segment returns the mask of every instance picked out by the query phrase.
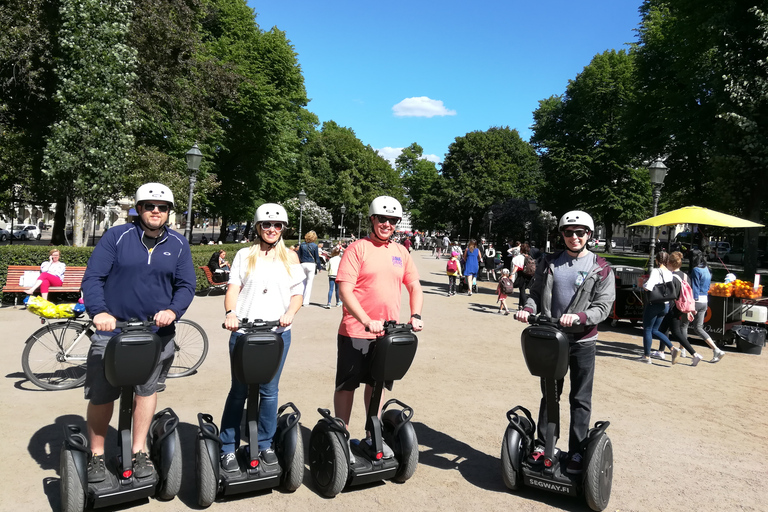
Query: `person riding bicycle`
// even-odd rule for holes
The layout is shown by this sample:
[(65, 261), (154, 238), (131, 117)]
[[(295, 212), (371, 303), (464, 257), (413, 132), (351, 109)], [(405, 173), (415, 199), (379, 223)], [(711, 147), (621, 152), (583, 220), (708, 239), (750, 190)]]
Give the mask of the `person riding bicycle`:
[[(337, 336), (337, 364), (334, 399), (335, 415), (348, 426), (356, 390), (362, 382), (366, 384), (365, 397), (370, 396), (374, 382), (370, 374), (371, 345), (378, 335), (384, 334), (384, 321), (399, 319), (402, 285), (406, 287), (410, 297), (410, 322), (415, 332), (423, 329), (422, 315), (423, 295), (418, 272), (408, 250), (402, 245), (389, 240), (402, 216), (402, 208), (398, 200), (388, 196), (379, 196), (372, 201), (369, 207), (369, 216), (372, 226), (370, 234), (351, 244), (343, 254), (336, 277), (343, 305), (343, 315)], [(383, 448), (385, 459), (393, 456), (393, 451), (385, 444)], [(392, 381), (385, 383), (387, 389), (392, 390)], [(350, 451), (351, 463), (355, 458)]]
[(139, 187), (135, 195), (137, 217), (133, 222), (110, 228), (95, 247), (82, 280), (83, 296), (87, 311), (93, 320), (96, 332), (92, 337), (86, 365), (85, 397), (88, 401), (87, 418), (91, 455), (88, 462), (88, 481), (92, 483), (103, 481), (106, 477), (104, 458), (104, 443), (115, 402), (121, 390), (112, 386), (105, 378), (103, 357), (107, 343), (115, 333), (117, 321), (154, 319), (163, 347), (159, 363), (149, 381), (135, 388), (132, 452), (134, 456), (133, 471), (137, 477), (151, 476), (154, 469), (147, 452), (147, 434), (156, 408), (158, 383), (164, 382), (174, 356), (174, 322), (184, 314), (194, 297), (196, 278), (189, 245), (184, 237), (167, 226), (169, 211), (174, 205), (173, 194), (167, 186), (157, 183), (148, 183)]
[[(615, 278), (608, 261), (587, 250), (587, 244), (594, 231), (594, 221), (587, 212), (575, 210), (566, 213), (559, 221), (559, 230), (564, 240), (566, 250), (543, 256), (537, 266), (530, 288), (530, 294), (522, 310), (517, 312), (516, 319), (527, 323), (529, 315), (539, 313), (544, 316), (559, 320), (569, 338), (570, 406), (569, 452), (570, 459), (566, 471), (572, 474), (580, 474), (583, 468), (582, 445), (587, 436), (590, 423), (598, 325), (608, 317), (615, 299)], [(542, 379), (542, 396), (538, 420), (538, 441), (532, 456), (536, 460), (543, 455), (547, 421), (546, 402), (543, 377)], [(557, 384), (558, 401), (562, 390), (564, 379), (560, 379)]]

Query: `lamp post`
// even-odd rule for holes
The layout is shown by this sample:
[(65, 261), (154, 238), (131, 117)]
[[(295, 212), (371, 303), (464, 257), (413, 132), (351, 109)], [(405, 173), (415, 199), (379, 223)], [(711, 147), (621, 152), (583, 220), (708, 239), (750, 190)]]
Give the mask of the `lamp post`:
[[(665, 177), (667, 173), (668, 169), (661, 159), (657, 158), (649, 167), (650, 179), (653, 189), (653, 216), (657, 216), (657, 209), (661, 191)], [(656, 234), (656, 226), (652, 226), (651, 232), (650, 251), (650, 261), (649, 265), (652, 270), (655, 258)]]
[(488, 223), (488, 229), (487, 238), (490, 243), (492, 237), (491, 235), (492, 231), (491, 229), (492, 225), (492, 221), (493, 215), (491, 210), (487, 210), (485, 217)]
[(21, 190), (22, 186), (19, 184), (14, 184), (12, 187), (12, 191), (13, 195), (12, 200), (12, 205), (13, 213), (11, 217), (11, 228), (9, 238), (9, 245), (13, 245), (14, 233), (14, 224), (18, 211), (17, 198), (18, 200)]
[(303, 189), (298, 193), (298, 198), (300, 205), (300, 220), (298, 236), (300, 244), (302, 237), (302, 232), (303, 210), (303, 206), (305, 202), (307, 195)]
[(186, 158), (187, 168), (190, 172), (190, 177), (187, 219), (185, 228), (184, 237), (188, 239), (191, 245), (192, 229), (192, 209), (193, 193), (196, 180), (196, 176), (203, 156), (199, 149), (197, 144), (195, 143), (186, 154)]
[[(529, 210), (534, 214), (534, 218), (537, 211), (538, 213), (539, 208), (536, 199), (532, 199), (528, 201)], [(530, 223), (530, 234), (529, 243), (533, 237), (534, 239), (533, 223), (534, 225), (533, 221), (529, 221)]]
[(363, 216), (362, 212), (358, 212), (358, 223), (357, 238), (360, 239), (361, 223), (362, 216)]
[(468, 236), (467, 244), (469, 244), (469, 240), (471, 239), (471, 231), (473, 220), (474, 219), (470, 216), (468, 220), (469, 225), (469, 229)]
[(344, 216), (344, 215), (346, 211), (346, 208), (344, 204), (340, 207), (341, 214), (340, 233), (340, 241), (343, 237)]

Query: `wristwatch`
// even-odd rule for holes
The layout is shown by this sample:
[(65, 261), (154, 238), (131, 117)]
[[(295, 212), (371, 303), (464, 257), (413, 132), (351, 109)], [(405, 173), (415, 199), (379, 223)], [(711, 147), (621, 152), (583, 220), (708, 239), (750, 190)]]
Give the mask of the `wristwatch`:
[(225, 314), (225, 316), (227, 316), (231, 313), (235, 313), (234, 312), (233, 310), (227, 310)]
[(420, 314), (413, 314), (412, 313), (411, 318), (416, 318), (418, 320), (422, 320), (422, 318)]

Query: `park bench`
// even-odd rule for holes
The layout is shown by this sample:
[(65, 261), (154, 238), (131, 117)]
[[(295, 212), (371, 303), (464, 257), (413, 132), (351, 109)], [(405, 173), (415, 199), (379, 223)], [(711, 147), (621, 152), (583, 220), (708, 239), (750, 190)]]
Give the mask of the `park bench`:
[[(86, 268), (82, 267), (67, 266), (63, 281), (62, 286), (51, 286), (48, 293), (61, 292), (79, 292), (81, 288), (81, 284)], [(25, 271), (40, 271), (40, 266), (9, 265), (7, 272), (6, 282), (2, 289), (2, 293), (23, 293), (28, 287), (19, 286), (19, 282), (21, 277)], [(18, 296), (14, 296), (14, 305), (18, 304), (17, 303)]]
[(209, 288), (207, 290), (209, 296), (212, 290), (224, 290), (227, 286), (227, 282), (215, 282), (213, 279), (213, 274), (208, 266), (200, 266), (199, 268), (204, 271), (209, 284)]

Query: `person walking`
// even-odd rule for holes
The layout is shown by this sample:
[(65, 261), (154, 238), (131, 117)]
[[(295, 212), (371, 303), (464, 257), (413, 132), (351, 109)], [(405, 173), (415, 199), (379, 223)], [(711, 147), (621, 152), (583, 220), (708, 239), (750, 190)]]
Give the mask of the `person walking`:
[(703, 326), (704, 320), (708, 307), (708, 295), (711, 282), (711, 272), (708, 266), (705, 255), (699, 250), (693, 250), (691, 257), (691, 271), (690, 273), (693, 296), (696, 303), (696, 311), (693, 323), (694, 332), (713, 350), (713, 357), (711, 362), (716, 363), (725, 355), (725, 352), (719, 349), (712, 338), (706, 331)]
[(339, 290), (336, 281), (336, 277), (341, 259), (340, 250), (338, 247), (334, 247), (331, 253), (331, 256), (327, 264), (327, 270), (329, 282), (329, 289), (327, 301), (325, 308), (330, 310), (331, 304), (331, 299), (335, 289), (336, 307), (339, 307), (343, 304), (339, 298)]
[(652, 364), (651, 351), (653, 336), (658, 339), (672, 351), (672, 357), (675, 361), (681, 352), (678, 348), (673, 346), (666, 334), (660, 331), (661, 322), (670, 310), (670, 301), (651, 303), (649, 292), (657, 285), (667, 282), (672, 282), (674, 278), (672, 274), (666, 267), (670, 255), (661, 249), (656, 255), (655, 260), (657, 267), (651, 270), (648, 280), (644, 283), (643, 287), (646, 292), (644, 300), (643, 323), (643, 341), (644, 355), (640, 358), (641, 362)]
[(496, 251), (493, 245), (493, 243), (489, 243), (484, 253), (485, 265), (485, 275), (487, 282), (489, 279), (488, 274), (491, 273), (494, 282), (498, 281), (495, 270), (495, 265)]
[[(366, 383), (365, 396), (367, 402), (372, 392), (373, 379), (370, 374), (371, 346), (377, 336), (384, 334), (384, 322), (388, 320), (399, 321), (402, 285), (409, 292), (410, 322), (415, 332), (423, 329), (421, 314), (423, 303), (423, 294), (417, 269), (407, 250), (401, 245), (390, 241), (396, 226), (402, 218), (402, 208), (398, 200), (388, 196), (379, 196), (372, 201), (369, 207), (369, 218), (372, 226), (369, 235), (350, 245), (343, 255), (336, 278), (343, 304), (343, 314), (337, 337), (337, 360), (335, 389), (333, 398), (335, 415), (344, 422), (348, 429), (355, 392), (361, 383)], [(391, 448), (384, 444), (382, 457), (389, 458), (394, 456)], [(370, 432), (362, 446), (370, 450)], [(384, 386), (391, 391), (393, 382), (389, 381)], [(350, 463), (356, 462), (350, 449)], [(379, 413), (385, 397), (382, 393), (382, 401), (379, 406)]]
[(449, 260), (446, 265), (446, 271), (449, 281), (449, 288), (448, 295), (449, 297), (455, 295), (456, 291), (456, 284), (458, 279), (461, 279), (462, 275), (462, 267), (459, 258), (459, 253), (453, 251)]
[(83, 299), (96, 331), (93, 335), (86, 362), (85, 397), (88, 401), (86, 422), (88, 430), (90, 455), (87, 466), (88, 483), (97, 483), (106, 480), (104, 445), (115, 402), (122, 391), (112, 386), (105, 377), (104, 354), (108, 342), (116, 332), (116, 321), (153, 318), (163, 347), (159, 361), (149, 381), (135, 388), (132, 437), (133, 474), (140, 478), (151, 476), (155, 470), (147, 451), (148, 432), (157, 404), (157, 387), (164, 383), (174, 357), (175, 322), (183, 316), (195, 296), (196, 278), (189, 245), (184, 237), (167, 226), (170, 209), (175, 205), (170, 188), (158, 183), (148, 183), (139, 187), (135, 195), (137, 217), (133, 222), (113, 227), (106, 232), (93, 250), (82, 281)]
[[(615, 279), (609, 263), (603, 258), (588, 250), (587, 244), (594, 232), (594, 221), (587, 212), (575, 210), (568, 212), (560, 218), (559, 227), (566, 249), (552, 254), (545, 254), (539, 262), (524, 309), (517, 312), (515, 318), (519, 321), (527, 323), (529, 315), (538, 313), (557, 320), (569, 339), (570, 408), (569, 449), (569, 461), (565, 471), (571, 474), (582, 474), (584, 455), (583, 450), (590, 424), (598, 326), (610, 314), (615, 298)], [(538, 438), (531, 456), (535, 461), (543, 456), (547, 422), (546, 399), (544, 395), (544, 379), (541, 380), (542, 396), (538, 420)], [(558, 401), (564, 382), (562, 378), (557, 384)]]
[[(224, 301), (225, 315), (225, 328), (232, 332), (229, 339), (229, 351), (231, 359), (238, 339), (246, 333), (240, 329), (240, 323), (247, 320), (279, 321), (280, 326), (273, 329), (281, 336), (284, 345), (282, 358), (277, 372), (270, 382), (259, 386), (258, 448), (260, 461), (267, 466), (277, 464), (278, 460), (273, 448), (273, 439), (277, 428), (278, 385), (291, 343), (291, 327), (296, 314), (302, 306), (305, 276), (296, 253), (287, 249), (281, 236), (284, 229), (289, 226), (287, 212), (282, 206), (272, 203), (265, 203), (256, 209), (256, 243), (237, 252), (233, 261)], [(240, 469), (235, 454), (240, 442), (240, 427), (245, 403), (248, 397), (248, 386), (237, 379), (231, 369), (231, 386), (225, 402), (221, 423), (220, 467), (224, 472), (236, 472)]]
[(518, 290), (519, 298), (518, 310), (523, 309), (527, 299), (527, 291), (534, 276), (536, 265), (535, 261), (530, 255), (530, 247), (526, 242), (520, 245), (519, 252), (512, 260), (512, 278), (514, 285)]
[(465, 266), (464, 273), (468, 290), (468, 296), (472, 296), (473, 292), (477, 292), (476, 280), (479, 269), (479, 264), (481, 257), (479, 247), (478, 249), (476, 239), (471, 239), (464, 253)]
[[(438, 260), (441, 256), (443, 254), (449, 254), (448, 250), (451, 244), (451, 241), (446, 233), (443, 237), (440, 245), (437, 245), (437, 258)], [(442, 249), (442, 254), (441, 253)]]
[(505, 268), (501, 270), (502, 275), (497, 286), (497, 303), (499, 303), (499, 308), (498, 313), (507, 315), (509, 314), (509, 310), (506, 304), (506, 300), (509, 294), (511, 294), (514, 286), (512, 279), (510, 277), (510, 271)]
[(320, 259), (318, 247), (316, 243), (317, 235), (313, 230), (306, 233), (304, 239), (306, 240), (299, 246), (298, 255), (302, 268), (305, 274), (305, 286), (303, 294), (303, 306), (308, 306), (310, 303), (310, 298), (314, 277), (321, 262)]

